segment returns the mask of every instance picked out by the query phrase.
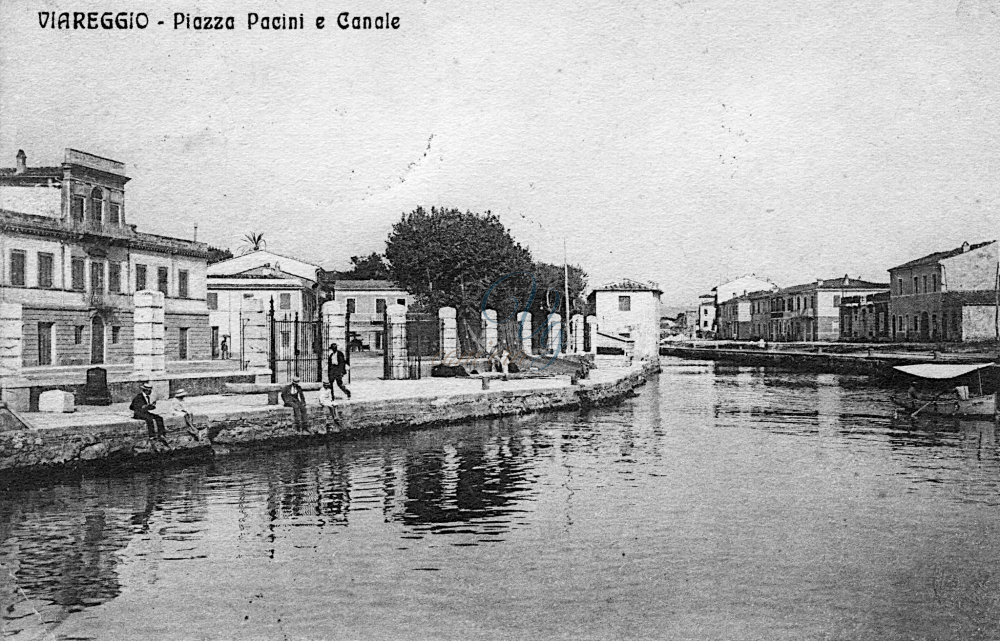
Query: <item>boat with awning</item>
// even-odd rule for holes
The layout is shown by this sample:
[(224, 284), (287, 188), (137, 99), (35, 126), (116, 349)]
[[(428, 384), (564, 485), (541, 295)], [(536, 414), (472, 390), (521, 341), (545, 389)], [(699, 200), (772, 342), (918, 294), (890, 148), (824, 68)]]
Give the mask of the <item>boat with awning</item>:
[[(931, 398), (922, 397), (912, 391), (907, 396), (893, 396), (892, 401), (897, 405), (911, 412), (914, 417), (920, 414), (966, 417), (974, 417), (995, 416), (997, 407), (996, 392), (986, 393), (983, 386), (982, 373), (997, 367), (997, 363), (923, 363), (893, 367), (899, 372), (920, 379), (937, 382), (954, 381), (954, 385), (944, 388)], [(969, 383), (975, 383), (976, 394), (970, 394)]]

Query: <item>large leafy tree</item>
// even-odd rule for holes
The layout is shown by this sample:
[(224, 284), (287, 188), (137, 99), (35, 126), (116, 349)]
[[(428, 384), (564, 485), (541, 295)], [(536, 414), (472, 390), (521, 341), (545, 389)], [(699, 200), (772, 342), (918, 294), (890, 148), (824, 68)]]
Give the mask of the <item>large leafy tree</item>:
[(523, 311), (530, 293), (533, 262), (529, 250), (517, 243), (497, 217), (489, 212), (484, 213), (462, 212), (456, 209), (432, 208), (428, 211), (421, 207), (404, 215), (393, 227), (387, 239), (385, 255), (392, 279), (405, 289), (415, 294), (431, 309), (446, 306), (455, 307), (463, 318), (477, 318), (482, 308), (497, 309), (500, 319), (511, 318), (519, 311)]
[[(587, 302), (583, 294), (587, 284), (587, 273), (581, 268), (571, 264), (565, 272), (563, 266), (541, 262), (535, 262), (533, 272), (537, 282), (537, 292), (530, 310), (534, 318), (542, 318), (553, 312), (565, 317), (566, 313), (565, 291), (564, 280), (568, 283), (570, 306), (570, 315), (586, 314)], [(563, 278), (568, 270), (568, 279)]]
[(389, 270), (382, 255), (374, 252), (367, 256), (353, 256), (350, 258), (352, 267), (349, 271), (343, 272), (342, 278), (347, 279), (370, 280), (384, 280), (390, 278)]

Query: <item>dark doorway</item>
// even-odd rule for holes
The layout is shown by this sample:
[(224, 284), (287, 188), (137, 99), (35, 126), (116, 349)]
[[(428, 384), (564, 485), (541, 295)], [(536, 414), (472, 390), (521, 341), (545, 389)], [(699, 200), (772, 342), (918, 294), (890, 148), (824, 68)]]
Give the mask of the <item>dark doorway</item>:
[(105, 325), (102, 316), (93, 316), (91, 330), (91, 364), (103, 364), (105, 361)]

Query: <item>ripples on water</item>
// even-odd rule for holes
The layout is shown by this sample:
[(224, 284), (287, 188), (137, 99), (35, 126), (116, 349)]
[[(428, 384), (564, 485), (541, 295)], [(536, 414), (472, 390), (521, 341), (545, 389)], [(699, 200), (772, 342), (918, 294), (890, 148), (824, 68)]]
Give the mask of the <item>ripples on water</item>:
[(993, 422), (895, 420), (886, 392), (861, 377), (792, 373), (665, 360), (663, 374), (621, 407), (515, 418), (305, 449), (264, 451), (223, 458), (206, 465), (5, 491), (0, 501), (0, 604), (5, 638), (438, 638), (996, 639), (1000, 614), (1000, 461)]

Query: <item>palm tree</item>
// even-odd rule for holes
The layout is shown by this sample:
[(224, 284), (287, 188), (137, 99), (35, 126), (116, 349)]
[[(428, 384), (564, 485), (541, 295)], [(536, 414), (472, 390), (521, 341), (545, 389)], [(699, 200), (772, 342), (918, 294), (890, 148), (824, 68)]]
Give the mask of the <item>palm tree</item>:
[(254, 232), (252, 231), (243, 235), (242, 240), (243, 245), (242, 247), (241, 254), (245, 254), (264, 249), (266, 245), (263, 232)]

